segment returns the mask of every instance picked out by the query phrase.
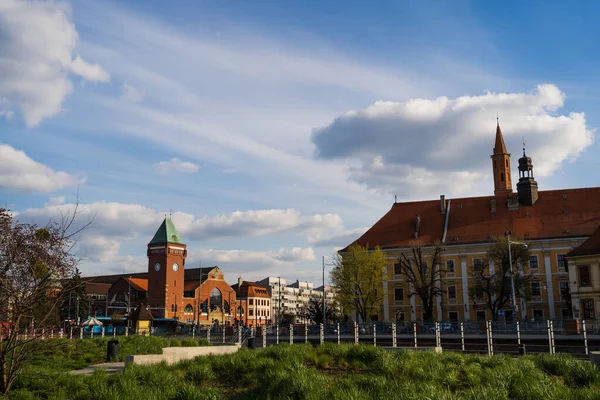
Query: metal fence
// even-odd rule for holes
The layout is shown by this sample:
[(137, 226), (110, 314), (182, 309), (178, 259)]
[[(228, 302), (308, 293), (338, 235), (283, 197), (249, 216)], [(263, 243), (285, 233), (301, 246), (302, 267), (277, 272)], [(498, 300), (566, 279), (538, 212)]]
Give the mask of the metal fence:
[[(143, 332), (144, 335), (167, 336), (181, 339), (190, 338), (204, 338), (212, 344), (245, 344), (251, 338), (253, 345), (260, 346), (301, 343), (309, 343), (316, 345), (327, 343), (340, 343), (367, 344), (385, 347), (423, 349), (439, 348), (450, 351), (461, 351), (467, 353), (492, 354), (501, 353), (515, 355), (525, 353), (568, 353), (578, 357), (588, 357), (590, 351), (600, 351), (600, 321), (583, 321), (575, 326), (575, 330), (566, 328), (562, 321), (535, 321), (508, 323), (501, 323), (489, 321), (480, 322), (399, 323), (374, 322), (370, 323), (284, 324), (268, 327), (221, 327), (205, 328), (189, 327), (174, 334), (154, 329)], [(36, 336), (43, 339), (51, 338), (86, 339), (97, 337), (117, 337), (135, 334), (126, 327), (96, 327), (90, 328), (71, 327), (64, 329), (40, 329), (23, 331), (19, 338), (26, 339)]]

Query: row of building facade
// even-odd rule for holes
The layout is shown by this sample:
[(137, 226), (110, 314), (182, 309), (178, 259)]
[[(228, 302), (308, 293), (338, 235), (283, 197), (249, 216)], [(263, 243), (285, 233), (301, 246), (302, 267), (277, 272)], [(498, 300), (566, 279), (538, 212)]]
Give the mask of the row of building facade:
[(294, 322), (307, 322), (311, 319), (309, 303), (313, 300), (321, 302), (324, 294), (327, 301), (333, 302), (334, 293), (330, 286), (314, 288), (311, 282), (302, 281), (286, 284), (286, 280), (279, 277), (268, 277), (258, 282), (243, 281), (240, 277), (237, 283), (230, 285), (224, 280), (224, 274), (219, 267), (185, 269), (187, 249), (170, 218), (166, 217), (147, 247), (148, 271), (141, 273), (95, 276), (85, 278), (85, 289), (88, 300), (90, 315), (105, 316), (116, 314), (128, 315), (142, 304), (155, 318), (174, 319), (184, 324), (205, 325), (241, 323), (254, 326), (275, 324), (285, 318)]
[[(530, 255), (529, 263), (514, 266), (532, 277), (530, 296), (517, 298), (518, 318), (522, 320), (541, 319), (595, 319), (600, 316), (600, 272), (598, 259), (593, 260), (594, 254), (600, 254), (600, 237), (600, 187), (591, 188), (539, 191), (533, 176), (533, 163), (523, 150), (523, 155), (518, 161), (519, 179), (516, 193), (512, 191), (510, 158), (498, 123), (492, 157), (492, 169), (495, 188), (493, 196), (449, 199), (442, 195), (439, 200), (434, 200), (394, 203), (390, 211), (353, 243), (371, 248), (380, 247), (386, 254), (389, 262), (382, 286), (384, 300), (376, 318), (387, 321), (421, 321), (423, 316), (423, 308), (417, 296), (412, 295), (411, 287), (403, 277), (397, 260), (417, 239), (427, 250), (437, 242), (444, 246), (443, 259), (442, 296), (437, 298), (434, 316), (440, 321), (471, 321), (491, 319), (490, 310), (472, 292), (474, 276), (483, 266), (488, 247), (498, 238), (510, 233), (514, 239), (527, 244)], [(508, 321), (513, 319), (510, 303), (501, 312)], [(343, 256), (349, 251), (347, 247), (339, 252)], [(492, 261), (489, 266), (490, 272), (495, 272)], [(580, 245), (587, 249), (583, 255)]]

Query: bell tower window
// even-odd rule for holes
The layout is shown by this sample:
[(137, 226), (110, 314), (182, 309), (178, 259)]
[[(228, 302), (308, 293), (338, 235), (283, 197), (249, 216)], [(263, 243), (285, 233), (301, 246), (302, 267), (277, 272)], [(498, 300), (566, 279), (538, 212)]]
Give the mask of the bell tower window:
[(500, 179), (503, 183), (504, 181), (504, 174), (502, 171), (500, 175)]

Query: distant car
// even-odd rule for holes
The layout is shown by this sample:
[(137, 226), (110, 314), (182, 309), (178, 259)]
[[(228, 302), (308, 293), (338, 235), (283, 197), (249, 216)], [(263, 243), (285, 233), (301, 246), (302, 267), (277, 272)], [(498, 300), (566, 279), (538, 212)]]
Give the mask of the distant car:
[[(439, 328), (441, 332), (448, 331), (453, 331), (453, 327), (451, 323), (449, 322), (441, 322), (443, 323), (439, 323)], [(429, 328), (430, 333), (431, 332), (435, 332), (436, 329), (435, 326), (433, 326)]]

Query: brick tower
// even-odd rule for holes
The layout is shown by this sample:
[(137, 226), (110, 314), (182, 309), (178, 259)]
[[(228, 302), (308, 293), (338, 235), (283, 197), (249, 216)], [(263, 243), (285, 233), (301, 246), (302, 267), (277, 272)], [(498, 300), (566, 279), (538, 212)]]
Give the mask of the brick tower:
[(512, 194), (512, 189), (510, 167), (510, 154), (507, 152), (502, 133), (498, 121), (496, 132), (495, 144), (492, 156), (491, 154), (493, 168), (494, 188), (494, 192), (495, 196), (504, 196)]
[(155, 317), (174, 318), (178, 319), (182, 316), (183, 310), (184, 276), (184, 267), (187, 254), (186, 246), (177, 231), (171, 219), (165, 218), (149, 244), (147, 252), (148, 260), (148, 305)]

